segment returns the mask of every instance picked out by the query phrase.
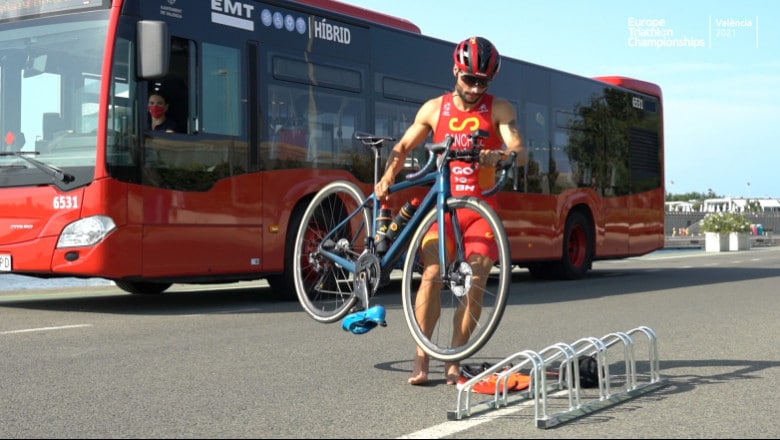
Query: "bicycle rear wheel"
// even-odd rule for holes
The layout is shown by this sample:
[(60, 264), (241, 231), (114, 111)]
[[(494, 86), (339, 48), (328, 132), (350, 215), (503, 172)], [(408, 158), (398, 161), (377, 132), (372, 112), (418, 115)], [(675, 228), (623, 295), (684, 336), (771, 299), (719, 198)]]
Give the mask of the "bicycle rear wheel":
[(465, 256), (462, 230), (452, 241), (462, 252), (449, 252), (444, 280), (437, 269), (431, 279), (442, 286), (438, 293), (434, 287), (429, 295), (419, 290), (423, 279), (423, 252), (432, 252), (438, 261), (438, 246), (427, 245), (424, 251), (421, 245), (429, 229), (436, 223), (436, 209), (430, 211), (411, 239), (404, 264), (402, 284), (402, 302), (406, 322), (414, 340), (431, 358), (447, 362), (460, 361), (473, 355), (487, 343), (499, 324), (505, 308), (511, 276), (511, 263), (507, 238), (502, 222), (493, 209), (480, 199), (469, 197), (449, 198), (446, 203), (446, 212), (456, 212), (459, 218), (465, 215), (477, 215), (483, 219), (489, 228), (489, 233), (484, 235), (497, 250), (497, 256), (486, 276), (479, 276), (472, 266), (457, 255)]
[(370, 231), (370, 212), (368, 208), (361, 208), (364, 201), (364, 195), (356, 185), (345, 181), (336, 181), (325, 186), (315, 195), (304, 212), (295, 239), (293, 262), (294, 268), (293, 272), (294, 284), (299, 301), (305, 311), (318, 322), (331, 323), (343, 318), (360, 299), (354, 295), (354, 274), (320, 254), (324, 240), (329, 250), (351, 261), (356, 262), (364, 249), (367, 235)]

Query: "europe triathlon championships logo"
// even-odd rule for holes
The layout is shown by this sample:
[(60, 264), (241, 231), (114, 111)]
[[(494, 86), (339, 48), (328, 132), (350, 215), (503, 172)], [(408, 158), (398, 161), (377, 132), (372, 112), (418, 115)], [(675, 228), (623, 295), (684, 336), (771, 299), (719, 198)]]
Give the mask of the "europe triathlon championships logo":
[(628, 37), (627, 42), (628, 47), (645, 48), (711, 48), (720, 43), (732, 42), (748, 43), (758, 48), (759, 44), (758, 23), (758, 17), (723, 18), (709, 17), (700, 21), (701, 25), (686, 32), (676, 28), (672, 22), (664, 18), (642, 18), (628, 17), (627, 22)]

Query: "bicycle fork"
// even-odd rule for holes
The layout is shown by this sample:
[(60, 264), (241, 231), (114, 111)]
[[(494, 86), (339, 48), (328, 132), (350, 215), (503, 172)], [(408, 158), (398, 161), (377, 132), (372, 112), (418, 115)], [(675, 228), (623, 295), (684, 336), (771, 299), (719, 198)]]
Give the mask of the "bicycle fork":
[[(437, 208), (438, 248), (440, 265), (440, 274), (443, 285), (448, 286), (456, 297), (461, 297), (467, 294), (471, 286), (473, 275), (473, 270), (465, 258), (462, 233), (456, 210), (447, 210), (447, 198), (450, 181), (450, 169), (444, 166), (441, 170), (441, 177), (434, 185), (438, 185), (437, 198)], [(446, 231), (446, 224), (448, 220), (451, 225), (454, 244), (454, 252), (450, 264), (448, 259), (446, 242), (447, 238)], [(449, 213), (449, 219), (446, 218)]]

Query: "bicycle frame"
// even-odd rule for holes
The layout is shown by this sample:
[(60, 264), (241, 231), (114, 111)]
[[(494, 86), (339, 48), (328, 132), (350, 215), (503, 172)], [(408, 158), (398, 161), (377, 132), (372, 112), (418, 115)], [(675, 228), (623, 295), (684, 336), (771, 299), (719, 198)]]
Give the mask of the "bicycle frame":
[[(497, 158), (495, 152), (484, 153), (482, 140), (489, 135), (485, 130), (474, 130), (470, 148), (453, 148), (453, 136), (447, 136), (442, 142), (425, 144), (429, 156), (423, 167), (390, 186), (385, 194), (405, 194), (414, 186), (426, 185), (425, 193), (403, 229), (396, 229), (397, 223), (389, 226), (395, 235), (393, 243), (381, 242), (385, 215), (376, 192), (366, 195), (353, 182), (337, 181), (325, 186), (315, 194), (301, 217), (293, 255), (295, 284), (298, 297), (305, 311), (318, 322), (327, 323), (343, 318), (342, 328), (355, 334), (362, 334), (379, 325), (386, 326), (384, 306), (369, 304), (379, 288), (388, 285), (392, 270), (402, 269), (401, 286), (402, 307), (407, 326), (418, 345), (433, 358), (444, 361), (458, 361), (472, 355), (486, 343), (500, 321), (508, 293), (512, 265), (506, 232), (489, 198), (502, 188), (515, 162), (515, 152), (510, 152), (495, 163), (495, 171), (500, 174), (492, 187), (476, 194), (455, 195), (455, 182), (449, 181), (458, 171), (450, 164), (476, 169), (478, 163), (490, 164)], [(395, 139), (360, 133), (355, 137), (374, 150), (375, 167), (374, 183), (379, 181), (382, 144)], [(489, 228), (490, 232), (462, 236), (468, 229), (459, 222), (471, 216), (480, 223), (476, 228)], [(468, 245), (473, 236), (475, 255), (467, 261)], [(439, 305), (439, 313), (435, 316), (425, 307), (430, 304)], [(437, 243), (429, 243), (427, 234), (438, 234)], [(482, 249), (485, 237), (492, 237), (488, 249)], [(428, 288), (443, 286), (439, 294)], [(437, 320), (444, 318), (440, 328)], [(404, 218), (411, 213), (402, 211)]]
[[(450, 194), (449, 168), (444, 167), (444, 169), (431, 172), (416, 180), (399, 182), (392, 185), (388, 190), (389, 194), (411, 187), (425, 184), (431, 182), (435, 182), (431, 188), (420, 203), (420, 205), (407, 223), (405, 227), (379, 260), (380, 267), (383, 271), (393, 262), (400, 257), (401, 251), (409, 240), (412, 234), (420, 225), (426, 213), (436, 206), (443, 206)], [(375, 193), (371, 193), (358, 208), (353, 211), (325, 236), (323, 242), (326, 242), (338, 227), (348, 223), (364, 209), (371, 209), (371, 230), (368, 236), (372, 242), (376, 234), (376, 219), (379, 213), (379, 205)], [(349, 272), (355, 273), (356, 264), (334, 252), (329, 251), (320, 247), (320, 253)], [(438, 209), (439, 236), (444, 238), (444, 209)], [(446, 261), (446, 251), (444, 240), (439, 240), (439, 255), (440, 261)], [(373, 244), (366, 248), (366, 252), (375, 252)]]
[[(443, 207), (451, 195), (449, 166), (439, 165), (437, 170), (429, 173), (417, 179), (404, 181), (393, 184), (387, 192), (391, 194), (411, 187), (433, 182), (433, 185), (421, 202), (417, 209), (397, 238), (390, 245), (387, 251), (380, 259), (380, 267), (382, 271), (386, 270), (390, 264), (397, 260), (410, 239), (412, 234), (420, 225), (426, 214), (435, 207)], [(341, 226), (350, 221), (371, 204), (371, 221), (372, 229), (368, 235), (371, 241), (377, 232), (376, 219), (378, 215), (379, 205), (376, 195), (372, 192), (361, 205), (340, 222), (338, 226), (330, 231), (322, 242), (326, 242), (330, 235)], [(320, 246), (319, 252), (349, 272), (355, 274), (356, 267), (355, 263), (335, 253), (324, 249)], [(438, 228), (440, 237), (445, 237), (444, 209), (437, 209)], [(446, 249), (445, 240), (439, 240), (439, 255), (440, 261), (446, 261)], [(457, 218), (453, 218), (452, 224), (456, 232), (455, 236), (459, 237)], [(445, 279), (446, 266), (442, 264), (441, 269), (443, 279)], [(374, 252), (374, 245), (366, 247), (368, 252)], [(463, 255), (457, 255), (456, 258), (463, 258)], [(446, 165), (446, 160), (441, 162)], [(455, 248), (460, 249), (460, 245)]]

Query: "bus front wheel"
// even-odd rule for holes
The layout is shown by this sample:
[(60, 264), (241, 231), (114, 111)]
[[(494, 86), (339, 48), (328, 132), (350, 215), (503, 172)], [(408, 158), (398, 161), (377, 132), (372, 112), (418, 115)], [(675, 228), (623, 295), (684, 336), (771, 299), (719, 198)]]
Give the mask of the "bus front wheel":
[(128, 293), (150, 295), (159, 294), (168, 289), (173, 283), (138, 282), (122, 280), (114, 280), (116, 286)]

